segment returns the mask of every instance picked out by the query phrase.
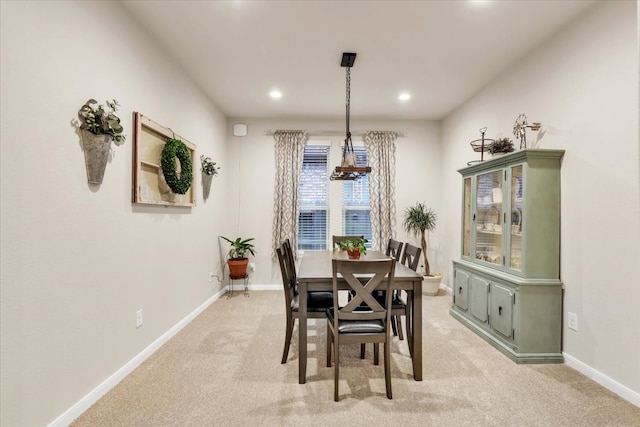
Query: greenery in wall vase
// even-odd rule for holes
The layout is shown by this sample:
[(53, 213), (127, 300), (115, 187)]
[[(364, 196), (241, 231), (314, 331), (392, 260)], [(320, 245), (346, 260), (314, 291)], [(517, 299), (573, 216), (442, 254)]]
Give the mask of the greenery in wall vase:
[(95, 135), (107, 135), (111, 136), (116, 145), (121, 145), (125, 142), (126, 137), (123, 133), (124, 130), (120, 123), (120, 118), (115, 114), (119, 105), (115, 99), (111, 101), (106, 101), (107, 107), (98, 104), (95, 99), (89, 99), (80, 109), (78, 113), (81, 123), (80, 128), (89, 132)]
[(200, 156), (202, 170), (203, 174), (208, 175), (214, 176), (218, 174), (218, 170), (221, 168), (215, 164), (217, 163), (213, 161), (210, 157), (206, 157), (203, 155)]
[(202, 177), (203, 191), (203, 198), (206, 200), (209, 196), (212, 180), (213, 176), (217, 175), (220, 168), (210, 157), (206, 157), (203, 155), (200, 156), (201, 164)]
[(117, 110), (118, 104), (116, 100), (106, 101), (106, 107), (98, 104), (95, 99), (89, 99), (78, 111), (78, 116), (80, 120), (80, 132), (82, 137), (88, 181), (91, 184), (98, 185), (102, 183), (103, 178), (111, 147), (111, 142), (114, 141), (116, 145), (121, 145), (125, 142), (126, 137), (123, 133), (124, 129), (120, 123), (120, 118), (115, 114)]

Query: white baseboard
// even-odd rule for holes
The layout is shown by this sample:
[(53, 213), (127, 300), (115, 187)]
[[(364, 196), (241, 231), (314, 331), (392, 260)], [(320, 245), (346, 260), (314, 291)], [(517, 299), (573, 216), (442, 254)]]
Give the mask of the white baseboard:
[(634, 391), (605, 375), (568, 354), (563, 352), (564, 360), (566, 365), (576, 370), (609, 390), (624, 399), (628, 401), (636, 406), (640, 407), (640, 393)]
[(445, 290), (448, 294), (452, 294), (453, 291), (451, 287), (447, 286), (447, 284), (442, 282), (441, 281), (440, 288), (441, 289)]
[(67, 426), (77, 418), (141, 364), (157, 350), (214, 302), (224, 294), (227, 288), (223, 288), (162, 335), (151, 344), (93, 390), (70, 408), (49, 424), (50, 427)]
[(283, 289), (282, 285), (272, 285), (274, 284), (268, 285), (263, 285), (257, 284), (255, 285), (249, 285), (248, 288), (251, 292), (251, 290), (260, 291), (278, 291)]

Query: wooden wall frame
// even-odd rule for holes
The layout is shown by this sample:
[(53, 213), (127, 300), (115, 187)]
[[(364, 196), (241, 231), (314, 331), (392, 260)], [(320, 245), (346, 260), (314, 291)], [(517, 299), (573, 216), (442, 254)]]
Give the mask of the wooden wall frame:
[[(170, 129), (162, 126), (138, 112), (134, 112), (134, 129), (132, 183), (132, 202), (138, 204), (172, 206), (193, 207), (196, 203), (196, 176), (200, 165), (196, 161), (196, 146), (174, 132)], [(186, 145), (190, 153), (193, 166), (193, 174), (192, 185), (184, 195), (175, 193), (170, 189), (165, 180), (160, 165), (162, 151), (167, 140), (172, 138), (179, 139)], [(177, 169), (179, 172), (179, 162), (177, 161)]]

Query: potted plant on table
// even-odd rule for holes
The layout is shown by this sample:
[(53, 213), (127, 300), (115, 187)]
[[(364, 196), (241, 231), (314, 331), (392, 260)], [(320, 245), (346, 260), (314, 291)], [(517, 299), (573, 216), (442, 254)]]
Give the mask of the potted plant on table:
[(223, 236), (219, 236), (231, 244), (231, 248), (228, 254), (229, 258), (227, 261), (229, 268), (229, 274), (231, 279), (240, 279), (245, 278), (249, 259), (246, 256), (247, 252), (255, 256), (255, 246), (250, 242), (254, 240), (254, 238), (243, 239), (240, 237), (234, 240), (229, 239)]
[(405, 231), (420, 236), (421, 242), (422, 254), (424, 258), (424, 263), (425, 269), (423, 279), (423, 293), (427, 295), (437, 295), (441, 279), (441, 275), (431, 273), (427, 250), (426, 233), (435, 230), (436, 226), (437, 215), (434, 210), (428, 207), (423, 203), (418, 202), (413, 206), (406, 209), (404, 217), (403, 226)]
[(489, 150), (493, 157), (503, 155), (514, 151), (514, 147), (513, 143), (510, 138), (498, 138), (490, 145)]
[(366, 255), (366, 248), (365, 244), (369, 241), (364, 238), (356, 237), (354, 238), (348, 238), (344, 240), (339, 243), (341, 250), (346, 250), (348, 255), (349, 259), (359, 259), (361, 255)]
[(115, 99), (111, 101), (106, 101), (107, 106), (99, 105), (95, 99), (89, 99), (78, 111), (78, 116), (81, 122), (80, 127), (83, 144), (88, 180), (89, 184), (101, 184), (103, 179), (104, 174), (112, 140), (117, 145), (122, 145), (126, 139), (119, 119), (115, 114), (119, 105)]

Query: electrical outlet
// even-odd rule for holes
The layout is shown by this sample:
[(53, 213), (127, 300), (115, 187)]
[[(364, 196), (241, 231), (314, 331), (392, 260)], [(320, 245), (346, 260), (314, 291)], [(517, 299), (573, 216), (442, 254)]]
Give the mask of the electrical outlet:
[(249, 271), (251, 272), (255, 272), (255, 263), (249, 263), (248, 268)]
[(578, 330), (578, 321), (576, 313), (568, 312), (568, 328), (573, 330), (576, 331)]
[(213, 281), (215, 277), (214, 272), (210, 272), (209, 275), (209, 282), (213, 282)]
[(138, 328), (142, 326), (143, 322), (143, 311), (144, 310), (140, 309), (136, 311), (136, 328)]

